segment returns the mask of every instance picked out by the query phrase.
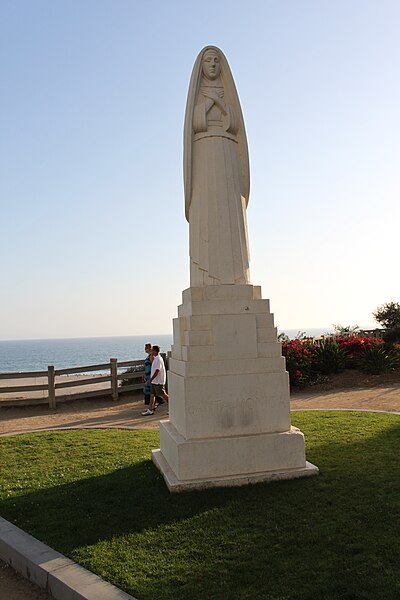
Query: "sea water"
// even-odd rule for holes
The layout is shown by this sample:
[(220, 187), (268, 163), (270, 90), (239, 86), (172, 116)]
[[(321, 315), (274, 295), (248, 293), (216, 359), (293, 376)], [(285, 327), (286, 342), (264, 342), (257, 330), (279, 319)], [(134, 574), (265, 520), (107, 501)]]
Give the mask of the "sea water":
[(161, 346), (161, 352), (167, 352), (171, 349), (172, 335), (164, 334), (165, 335), (142, 336), (101, 337), (68, 339), (16, 340), (0, 341), (0, 373), (22, 372), (47, 370), (48, 365), (53, 365), (57, 369), (108, 363), (111, 358), (116, 358), (120, 361), (137, 360), (145, 357), (144, 345), (149, 342)]
[[(0, 373), (22, 372), (47, 370), (48, 365), (52, 365), (57, 369), (107, 363), (114, 357), (120, 361), (139, 360), (145, 356), (144, 345), (148, 342), (159, 345), (162, 352), (169, 352), (172, 342), (172, 335), (168, 334), (161, 335), (141, 336), (101, 337), (68, 339), (14, 340), (0, 341)], [(323, 329), (311, 328), (305, 330), (299, 329), (288, 329), (283, 331), (292, 339), (299, 333), (305, 333), (310, 336), (318, 336), (327, 332), (328, 328)]]

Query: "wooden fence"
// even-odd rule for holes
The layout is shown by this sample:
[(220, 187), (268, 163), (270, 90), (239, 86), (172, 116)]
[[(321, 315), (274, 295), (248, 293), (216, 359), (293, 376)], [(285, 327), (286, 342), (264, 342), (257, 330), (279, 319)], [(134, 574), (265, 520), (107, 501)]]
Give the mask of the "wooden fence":
[[(48, 366), (47, 371), (40, 371), (16, 373), (0, 373), (0, 385), (2, 380), (6, 380), (38, 378), (44, 378), (45, 382), (41, 384), (0, 387), (0, 405), (6, 403), (1, 400), (1, 395), (20, 392), (26, 392), (47, 391), (47, 399), (50, 408), (55, 408), (58, 399), (82, 399), (97, 396), (111, 395), (113, 400), (117, 400), (120, 392), (142, 389), (144, 373), (144, 360), (137, 360), (118, 362), (117, 358), (111, 358), (109, 363), (60, 369), (56, 369), (52, 366)], [(107, 387), (100, 389), (80, 392), (75, 394), (56, 394), (57, 390), (74, 387), (92, 385), (101, 383), (110, 383)], [(64, 380), (57, 382), (56, 378), (61, 376), (86, 373), (96, 371), (106, 371), (110, 373), (71, 381)], [(121, 380), (132, 380), (137, 382), (119, 386)], [(118, 369), (131, 366), (130, 372), (119, 373)]]

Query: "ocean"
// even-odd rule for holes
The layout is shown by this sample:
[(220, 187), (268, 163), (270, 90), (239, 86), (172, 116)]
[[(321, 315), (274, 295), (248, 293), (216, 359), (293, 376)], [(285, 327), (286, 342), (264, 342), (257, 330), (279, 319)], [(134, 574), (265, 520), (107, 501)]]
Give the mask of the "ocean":
[[(172, 342), (172, 335), (164, 334), (165, 335), (142, 336), (99, 337), (89, 338), (63, 339), (19, 340), (0, 341), (0, 373), (36, 371), (46, 370), (49, 365), (53, 365), (57, 369), (105, 363), (109, 362), (110, 358), (116, 358), (120, 361), (138, 360), (144, 357), (144, 345), (148, 342), (160, 345), (162, 352), (169, 352)], [(328, 328), (323, 329), (311, 328), (305, 330), (299, 329), (289, 329), (284, 331), (290, 338), (294, 338), (300, 332), (306, 331), (307, 335), (317, 336), (327, 332)]]
[(47, 370), (48, 365), (53, 365), (57, 369), (72, 367), (85, 366), (110, 362), (110, 358), (116, 358), (120, 361), (137, 360), (144, 358), (145, 354), (144, 349), (145, 343), (158, 344), (161, 348), (161, 352), (167, 352), (171, 349), (172, 335), (156, 335), (150, 336), (96, 337), (92, 338), (24, 340), (14, 340), (0, 341), (0, 373), (22, 372)]

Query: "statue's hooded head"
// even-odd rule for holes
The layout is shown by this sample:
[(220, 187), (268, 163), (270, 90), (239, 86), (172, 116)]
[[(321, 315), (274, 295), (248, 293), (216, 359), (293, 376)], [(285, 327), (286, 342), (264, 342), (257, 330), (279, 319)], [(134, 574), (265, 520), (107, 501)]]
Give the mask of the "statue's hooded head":
[(219, 76), (221, 71), (221, 61), (219, 52), (214, 48), (208, 48), (204, 53), (202, 59), (202, 71), (204, 76), (208, 79), (212, 81), (216, 80)]
[(249, 196), (249, 164), (247, 142), (243, 118), (238, 96), (232, 74), (226, 58), (221, 50), (213, 46), (207, 46), (201, 50), (195, 62), (192, 73), (189, 88), (186, 108), (184, 132), (184, 176), (186, 216), (189, 220), (189, 209), (191, 201), (192, 183), (193, 124), (193, 113), (201, 84), (207, 80), (213, 84), (223, 87), (225, 101), (232, 106), (238, 122), (238, 131), (236, 136), (238, 141), (242, 175), (244, 186), (244, 195), (247, 204)]

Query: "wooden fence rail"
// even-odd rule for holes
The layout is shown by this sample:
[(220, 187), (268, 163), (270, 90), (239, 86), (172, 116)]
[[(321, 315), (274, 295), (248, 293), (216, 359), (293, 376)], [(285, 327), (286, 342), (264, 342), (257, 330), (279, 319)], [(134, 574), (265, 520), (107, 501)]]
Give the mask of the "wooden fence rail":
[[(38, 371), (18, 373), (0, 373), (0, 380), (26, 379), (33, 378), (45, 378), (48, 382), (31, 385), (6, 386), (2, 387), (0, 382), (0, 403), (2, 403), (1, 395), (17, 392), (34, 392), (47, 390), (47, 398), (50, 408), (56, 408), (57, 399), (82, 399), (95, 396), (111, 394), (114, 401), (118, 400), (119, 392), (137, 390), (143, 388), (144, 360), (119, 361), (115, 358), (111, 358), (109, 363), (58, 369), (49, 365), (47, 371)], [(81, 392), (73, 394), (56, 394), (56, 390), (91, 385), (109, 382), (110, 385), (105, 388)], [(79, 374), (95, 371), (106, 371), (110, 374), (94, 376), (73, 381), (56, 381), (57, 377), (66, 375)], [(125, 372), (119, 373), (118, 369), (132, 366), (132, 372)], [(122, 386), (118, 385), (121, 380), (132, 380), (132, 382)]]

